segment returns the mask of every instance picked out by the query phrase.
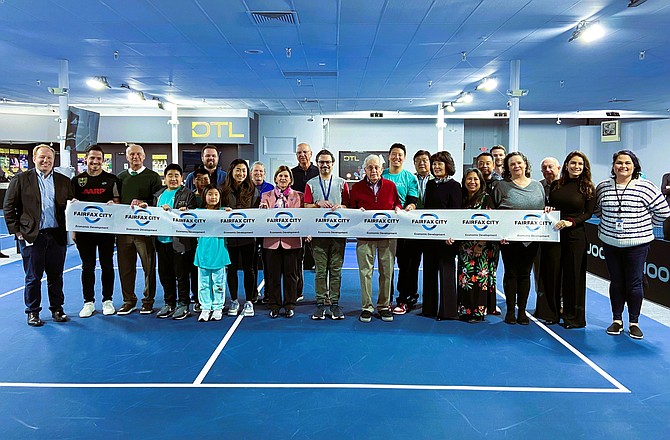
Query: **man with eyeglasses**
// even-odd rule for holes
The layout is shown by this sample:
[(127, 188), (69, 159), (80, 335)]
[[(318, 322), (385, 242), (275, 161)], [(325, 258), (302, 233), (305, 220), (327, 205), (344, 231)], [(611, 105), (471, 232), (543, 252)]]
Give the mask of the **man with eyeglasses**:
[[(315, 285), (317, 309), (311, 318), (315, 320), (321, 320), (325, 319), (327, 305), (325, 300), (330, 299), (329, 313), (333, 320), (344, 319), (344, 314), (339, 304), (341, 280), (341, 272), (344, 258), (346, 243), (346, 238), (314, 237), (312, 241), (312, 250), (315, 262)], [(317, 155), (317, 162), (319, 169), (319, 176), (313, 178), (308, 181), (305, 189), (304, 200), (304, 208), (320, 208), (334, 211), (342, 207), (346, 207), (349, 202), (349, 189), (346, 181), (340, 177), (331, 175), (335, 160), (333, 155), (330, 151), (323, 149)]]
[[(382, 177), (391, 181), (395, 184), (401, 204), (404, 210), (409, 212), (415, 209), (418, 201), (419, 191), (418, 182), (416, 176), (409, 171), (403, 169), (403, 165), (406, 158), (406, 146), (400, 143), (394, 143), (389, 150), (389, 167), (383, 171)], [(409, 253), (406, 252), (396, 253), (398, 268), (398, 290), (399, 294), (398, 305), (398, 314), (403, 314), (407, 312), (408, 308), (407, 303), (399, 301), (402, 295), (404, 301), (408, 301), (405, 297), (411, 295), (417, 295), (416, 289), (414, 292), (406, 292), (412, 287), (407, 287), (410, 283), (406, 280), (412, 277), (412, 271), (410, 267)], [(401, 249), (405, 249), (409, 240), (405, 239), (397, 239), (397, 244)], [(392, 291), (391, 293), (391, 303), (392, 301)]]
[[(418, 289), (418, 283), (419, 269), (423, 253), (423, 244), (424, 240), (414, 239), (406, 239), (401, 254), (406, 255), (405, 270), (398, 274), (397, 288), (398, 292), (397, 304), (393, 311), (394, 314), (401, 315), (406, 313), (416, 307), (419, 298)], [(416, 209), (422, 209), (424, 206), (426, 185), (433, 177), (430, 172), (430, 152), (423, 150), (418, 150), (413, 157), (414, 166), (416, 171), (415, 175), (418, 185), (418, 191), (419, 195), (416, 204)], [(398, 256), (399, 264), (402, 258)]]
[[(304, 194), (306, 185), (309, 180), (319, 175), (319, 170), (315, 165), (311, 163), (312, 151), (309, 143), (299, 143), (296, 148), (296, 156), (298, 161), (298, 165), (291, 169), (294, 181), (291, 187), (294, 191), (298, 191)], [(297, 302), (303, 301), (304, 297), (303, 293), (304, 285), (303, 267), (310, 269), (314, 268), (314, 260), (312, 256), (311, 247), (310, 243), (304, 243), (304, 246), (300, 248), (298, 256), (298, 273)]]
[[(396, 249), (396, 239), (376, 239), (358, 238), (356, 250), (361, 290), (362, 310), (358, 320), (366, 323), (371, 321), (374, 310), (374, 306), (372, 302), (372, 276), (374, 268), (374, 261), (376, 256), (379, 275), (379, 290), (377, 302), (377, 310), (382, 321), (389, 322), (393, 321), (393, 314), (389, 307), (392, 290), (392, 278)], [(394, 210), (397, 214), (402, 208), (395, 184), (391, 181), (382, 177), (382, 169), (381, 160), (378, 155), (370, 154), (364, 161), (365, 178), (352, 186), (350, 197), (349, 208), (364, 210)]]

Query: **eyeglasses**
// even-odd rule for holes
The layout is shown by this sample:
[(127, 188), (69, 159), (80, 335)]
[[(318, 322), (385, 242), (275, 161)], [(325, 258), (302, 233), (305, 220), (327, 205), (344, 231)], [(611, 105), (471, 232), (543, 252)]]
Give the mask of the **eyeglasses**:
[(318, 161), (318, 164), (321, 165), (328, 165), (333, 163), (333, 161), (328, 160), (326, 161)]

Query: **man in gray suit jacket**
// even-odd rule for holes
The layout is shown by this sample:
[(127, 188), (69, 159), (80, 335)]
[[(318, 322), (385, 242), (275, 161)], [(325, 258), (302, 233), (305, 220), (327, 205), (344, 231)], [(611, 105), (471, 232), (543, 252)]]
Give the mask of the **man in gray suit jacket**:
[(42, 143), (33, 149), (33, 158), (35, 168), (15, 176), (11, 181), (4, 202), (4, 215), (9, 233), (14, 234), (18, 240), (25, 272), (25, 285), (24, 296), (28, 325), (38, 327), (44, 324), (39, 315), (41, 308), (41, 280), (45, 271), (47, 275), (48, 296), (53, 320), (57, 322), (65, 322), (69, 319), (63, 310), (64, 297), (63, 292), (63, 272), (66, 253), (67, 236), (65, 226), (65, 210), (67, 201), (73, 198), (72, 191), (69, 178), (53, 171), (56, 150)]

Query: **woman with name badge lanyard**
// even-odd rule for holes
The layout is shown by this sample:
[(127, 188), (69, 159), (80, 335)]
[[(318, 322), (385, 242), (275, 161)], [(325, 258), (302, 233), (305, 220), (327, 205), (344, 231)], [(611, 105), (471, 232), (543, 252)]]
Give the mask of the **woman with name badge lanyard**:
[[(228, 312), (228, 316), (237, 316), (240, 308), (238, 298), (238, 269), (243, 270), (244, 279), (245, 303), (242, 312), (245, 316), (254, 316), (254, 310), (252, 300), (257, 297), (256, 272), (254, 263), (255, 249), (255, 238), (234, 238), (230, 237), (226, 242), (231, 263), (227, 273), (227, 282), (232, 301)], [(234, 209), (242, 209), (259, 208), (260, 194), (252, 182), (247, 161), (243, 159), (235, 159), (231, 163), (221, 188), (221, 203), (228, 212)]]
[[(526, 315), (526, 307), (530, 290), (530, 272), (539, 246), (537, 242), (506, 242), (504, 239), (500, 247), (504, 266), (503, 284), (507, 308), (504, 323), (511, 324), (529, 325), (529, 319)], [(543, 210), (545, 195), (544, 189), (541, 183), (530, 178), (531, 174), (531, 167), (526, 156), (520, 152), (509, 152), (503, 161), (503, 180), (497, 182), (493, 196), (496, 209), (531, 210)], [(514, 314), (515, 304), (518, 308), (516, 319)]]
[(629, 324), (629, 335), (635, 339), (643, 339), (643, 333), (639, 326), (638, 322), (644, 295), (643, 288), (644, 267), (650, 244), (654, 239), (653, 226), (662, 224), (664, 220), (670, 216), (670, 208), (657, 187), (650, 181), (641, 177), (641, 165), (636, 155), (631, 150), (621, 150), (613, 155), (611, 178), (601, 182), (596, 188), (596, 205), (594, 213), (601, 219), (598, 229), (598, 236), (603, 242), (606, 263), (610, 274), (610, 286), (609, 291), (613, 317), (613, 322), (606, 330), (609, 335), (617, 335), (622, 333), (624, 304), (628, 304)]
[[(284, 308), (286, 318), (293, 318), (297, 298), (298, 268), (298, 260), (299, 250), (302, 246), (302, 239), (298, 237), (269, 237), (263, 239), (263, 246), (266, 252), (267, 270), (266, 291), (269, 297), (270, 318), (277, 318), (282, 307)], [(264, 193), (259, 207), (267, 209), (298, 208), (303, 207), (303, 193), (292, 189), (293, 177), (290, 167), (283, 165), (278, 167), (274, 175), (275, 189)], [(282, 296), (282, 280), (283, 282), (283, 299)]]
[(544, 210), (548, 212), (555, 209), (560, 211), (560, 219), (554, 226), (560, 233), (560, 242), (543, 243), (541, 247), (541, 262), (540, 275), (542, 277), (550, 315), (544, 323), (548, 325), (559, 323), (561, 317), (565, 329), (582, 328), (586, 326), (586, 253), (587, 241), (584, 222), (591, 218), (595, 205), (595, 189), (591, 179), (591, 168), (588, 158), (581, 151), (574, 151), (568, 154), (561, 169), (560, 178), (551, 184), (548, 196), (549, 206)]

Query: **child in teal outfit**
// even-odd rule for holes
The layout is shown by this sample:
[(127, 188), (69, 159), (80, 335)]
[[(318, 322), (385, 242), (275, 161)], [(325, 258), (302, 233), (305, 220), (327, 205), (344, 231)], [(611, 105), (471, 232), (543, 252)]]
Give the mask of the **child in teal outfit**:
[[(211, 320), (221, 320), (223, 315), (223, 308), (225, 300), (226, 266), (230, 264), (230, 259), (224, 237), (199, 237), (195, 255), (194, 265), (198, 267), (198, 274), (199, 284), (198, 295), (202, 310), (197, 321), (204, 322)], [(217, 187), (209, 185), (202, 190), (202, 209), (221, 210), (221, 195)]]

